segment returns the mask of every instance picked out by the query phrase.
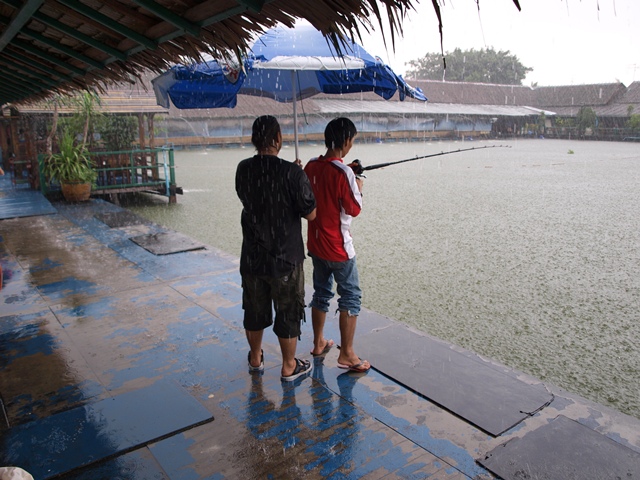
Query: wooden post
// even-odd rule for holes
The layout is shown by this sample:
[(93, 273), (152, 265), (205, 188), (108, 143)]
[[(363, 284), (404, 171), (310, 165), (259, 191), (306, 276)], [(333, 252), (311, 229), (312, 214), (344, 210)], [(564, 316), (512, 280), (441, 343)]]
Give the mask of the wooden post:
[(17, 121), (18, 123), (18, 117), (11, 115), (9, 122), (10, 122), (9, 129), (9, 138), (10, 146), (8, 154), (8, 163), (11, 174), (12, 181), (15, 185), (17, 181), (16, 176), (16, 171), (15, 163), (18, 159), (19, 152), (18, 151), (19, 139)]
[(39, 181), (37, 157), (37, 151), (34, 131), (36, 130), (33, 128), (31, 117), (22, 116), (23, 135), (24, 135), (26, 161), (29, 163), (27, 168), (29, 177), (29, 183), (32, 189), (39, 189)]
[[(139, 147), (142, 152), (145, 148), (145, 138), (144, 113), (138, 113), (137, 118), (138, 116), (139, 138)], [(147, 159), (145, 154), (141, 152), (140, 157), (138, 163), (142, 169), (143, 181), (146, 181), (146, 177), (147, 169), (146, 171), (147, 163)]]
[(11, 115), (10, 120), (10, 139), (11, 147), (10, 149), (12, 154), (18, 155), (18, 151), (19, 139), (17, 124), (17, 117)]
[(8, 131), (8, 125), (4, 120), (0, 120), (0, 147), (2, 155), (2, 163), (5, 165), (1, 165), (5, 171), (8, 171), (9, 144)]
[(154, 129), (154, 115), (155, 115), (152, 111), (151, 113), (147, 113), (147, 118), (149, 135), (149, 146), (151, 149), (155, 148)]
[(143, 118), (144, 114), (139, 112), (138, 116), (139, 136), (139, 140), (140, 148), (141, 150), (145, 148), (145, 130)]
[[(148, 125), (149, 135), (149, 145), (152, 150), (156, 148), (155, 142), (154, 129), (154, 115), (156, 115), (152, 112), (147, 114)], [(151, 164), (154, 168), (152, 170), (152, 176), (153, 180), (159, 180), (159, 162), (157, 153), (153, 153), (151, 156)]]

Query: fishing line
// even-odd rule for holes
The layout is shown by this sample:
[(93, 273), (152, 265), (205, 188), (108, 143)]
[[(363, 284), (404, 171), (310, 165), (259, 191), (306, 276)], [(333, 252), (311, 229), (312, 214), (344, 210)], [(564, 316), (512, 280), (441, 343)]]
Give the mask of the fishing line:
[(511, 145), (488, 145), (490, 146), (474, 147), (444, 152), (414, 157), (406, 159), (367, 166), (363, 166), (360, 160), (356, 159), (348, 165), (358, 177), (367, 178), (364, 174), (365, 171), (377, 169), (393, 165), (417, 160), (427, 158), (451, 154), (456, 153), (489, 148), (511, 148)]
[[(476, 150), (492, 148), (511, 148), (511, 145), (487, 145), (489, 146), (473, 147), (464, 149), (460, 149), (446, 152), (441, 152), (433, 154), (418, 156), (402, 160), (395, 161), (366, 166), (361, 167), (362, 171), (365, 171), (377, 169), (397, 164), (433, 157), (457, 153)], [(355, 159), (353, 163), (359, 162), (361, 161)]]

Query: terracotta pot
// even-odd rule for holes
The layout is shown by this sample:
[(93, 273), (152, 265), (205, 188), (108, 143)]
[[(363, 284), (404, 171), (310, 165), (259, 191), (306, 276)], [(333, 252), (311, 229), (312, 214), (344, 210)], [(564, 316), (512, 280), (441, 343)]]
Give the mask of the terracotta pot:
[(91, 183), (62, 183), (61, 188), (63, 195), (66, 200), (70, 202), (78, 202), (85, 201), (89, 200), (91, 192)]

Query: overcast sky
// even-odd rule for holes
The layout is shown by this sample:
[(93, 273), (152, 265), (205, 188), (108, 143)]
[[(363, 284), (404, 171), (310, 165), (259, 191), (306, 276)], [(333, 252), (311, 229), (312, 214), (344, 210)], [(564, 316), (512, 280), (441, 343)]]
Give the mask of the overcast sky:
[[(511, 0), (480, 0), (480, 12), (476, 6), (476, 0), (445, 0), (442, 9), (444, 28), (444, 51), (490, 48), (508, 51), (533, 70), (523, 81), (524, 86), (536, 82), (541, 86), (620, 82), (628, 86), (634, 80), (640, 81), (640, 6), (640, 0), (519, 0), (522, 10), (518, 11)], [(404, 23), (404, 38), (397, 41), (395, 55), (389, 47), (387, 54), (379, 31), (363, 38), (363, 45), (368, 52), (382, 58), (397, 73), (404, 74), (408, 68), (406, 62), (422, 57), (427, 53), (440, 51), (440, 41), (435, 14), (430, 0), (422, 0), (416, 11), (412, 11)]]

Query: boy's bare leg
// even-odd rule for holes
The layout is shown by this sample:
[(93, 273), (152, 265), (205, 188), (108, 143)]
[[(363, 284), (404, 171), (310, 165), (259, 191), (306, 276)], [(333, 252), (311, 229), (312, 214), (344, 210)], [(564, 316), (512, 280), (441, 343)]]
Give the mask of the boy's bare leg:
[(313, 306), (311, 310), (312, 314), (312, 322), (314, 337), (313, 344), (314, 342), (314, 347), (311, 354), (317, 355), (321, 354), (325, 348), (328, 344), (328, 340), (324, 339), (324, 328), (326, 317), (326, 313), (314, 307)]
[[(353, 346), (357, 321), (357, 316), (349, 315), (347, 311), (340, 311), (339, 324), (341, 336), (340, 349), (340, 353), (338, 359), (338, 364), (350, 366), (359, 364), (361, 360), (355, 353)], [(364, 368), (369, 368), (369, 362), (366, 360), (362, 362)]]

